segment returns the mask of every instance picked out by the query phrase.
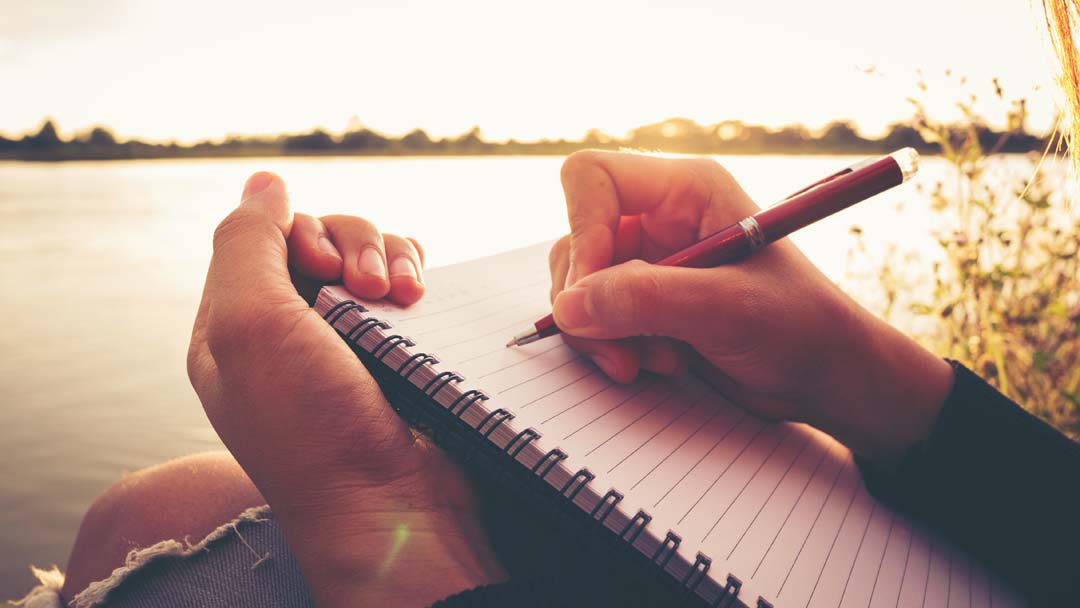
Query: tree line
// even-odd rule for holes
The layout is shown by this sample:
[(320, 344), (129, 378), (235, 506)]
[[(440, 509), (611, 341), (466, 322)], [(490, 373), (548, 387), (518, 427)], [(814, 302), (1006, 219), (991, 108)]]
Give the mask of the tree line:
[[(189, 145), (145, 142), (135, 139), (120, 141), (109, 129), (100, 126), (65, 140), (53, 120), (46, 120), (37, 132), (18, 138), (0, 137), (0, 160), (95, 160), (161, 158), (245, 157), (303, 155), (564, 155), (583, 148), (628, 149), (697, 154), (841, 154), (882, 153), (910, 146), (927, 155), (939, 152), (942, 145), (933, 137), (925, 137), (918, 121), (892, 124), (881, 138), (864, 138), (850, 121), (836, 121), (817, 131), (798, 125), (773, 129), (732, 120), (704, 126), (686, 118), (672, 118), (631, 130), (625, 137), (614, 137), (593, 128), (581, 140), (485, 141), (478, 126), (456, 137), (433, 138), (420, 128), (396, 138), (362, 127), (335, 134), (320, 128), (304, 133), (273, 136), (232, 136), (218, 142), (208, 140)], [(985, 125), (975, 126), (977, 139), (985, 145), (1009, 154), (1044, 150), (1048, 138), (1028, 133), (1022, 124), (1004, 132)], [(967, 136), (972, 126), (957, 127), (957, 137)]]

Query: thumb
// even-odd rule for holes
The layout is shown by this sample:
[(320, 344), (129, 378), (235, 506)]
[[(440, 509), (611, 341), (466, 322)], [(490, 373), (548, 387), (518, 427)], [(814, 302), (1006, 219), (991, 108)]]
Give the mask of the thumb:
[(212, 287), (230, 286), (234, 289), (254, 288), (263, 289), (274, 285), (289, 286), (286, 240), (291, 230), (293, 216), (284, 182), (275, 173), (259, 172), (250, 177), (245, 186), (240, 205), (220, 223), (214, 233), (211, 271)]
[(213, 238), (213, 252), (204, 297), (210, 304), (209, 316), (213, 319), (212, 326), (233, 328), (261, 315), (260, 307), (279, 307), (286, 303), (305, 304), (292, 285), (287, 266), (287, 249), (286, 240), (291, 229), (293, 216), (284, 182), (272, 173), (260, 172), (251, 176), (246, 184), (240, 205), (218, 225)]
[(702, 332), (714, 318), (724, 318), (725, 298), (719, 297), (719, 286), (728, 282), (718, 275), (733, 272), (730, 268), (701, 269), (658, 266), (635, 260), (598, 271), (582, 279), (556, 297), (553, 307), (553, 315), (560, 329), (570, 335), (601, 339), (614, 339), (635, 336), (665, 336), (693, 343), (700, 340)]

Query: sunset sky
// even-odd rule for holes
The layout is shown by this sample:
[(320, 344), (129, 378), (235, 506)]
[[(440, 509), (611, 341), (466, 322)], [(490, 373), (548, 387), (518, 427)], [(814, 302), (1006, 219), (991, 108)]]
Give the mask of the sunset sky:
[[(927, 74), (929, 108), (947, 118), (962, 94), (945, 69), (968, 76), (974, 91), (988, 98), (990, 77), (1000, 76), (1008, 95), (1029, 97), (1034, 130), (1046, 130), (1056, 114), (1051, 56), (1041, 28), (1039, 1), (1015, 0), (841, 0), (809, 2), (581, 0), (509, 1), (373, 1), (269, 2), (100, 0), (96, 2), (0, 0), (0, 132), (15, 134), (36, 128), (44, 116), (52, 116), (68, 134), (99, 123), (111, 126), (120, 136), (189, 141), (235, 133), (255, 134), (303, 131), (319, 126), (340, 132), (354, 117), (371, 128), (397, 135), (420, 126), (435, 136), (456, 135), (478, 124), (489, 139), (581, 136), (591, 126), (619, 136), (635, 126), (673, 116), (686, 116), (705, 124), (731, 119), (775, 126), (799, 122), (816, 128), (833, 119), (853, 118), (868, 135), (911, 114), (905, 97), (917, 94), (917, 69)], [(1001, 114), (999, 104), (982, 107), (990, 115)]]

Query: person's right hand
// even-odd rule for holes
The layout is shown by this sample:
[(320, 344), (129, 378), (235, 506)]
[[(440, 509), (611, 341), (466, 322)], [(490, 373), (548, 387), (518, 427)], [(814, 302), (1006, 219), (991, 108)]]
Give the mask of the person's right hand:
[(571, 346), (589, 355), (613, 379), (629, 382), (641, 368), (672, 374), (689, 364), (734, 403), (767, 417), (804, 421), (833, 435), (864, 457), (891, 460), (928, 433), (952, 384), (951, 367), (858, 305), (831, 282), (786, 238), (741, 262), (712, 269), (674, 268), (648, 264), (758, 211), (758, 207), (721, 165), (707, 158), (667, 158), (587, 150), (568, 157), (561, 172), (572, 233), (555, 244), (550, 256), (554, 316)]

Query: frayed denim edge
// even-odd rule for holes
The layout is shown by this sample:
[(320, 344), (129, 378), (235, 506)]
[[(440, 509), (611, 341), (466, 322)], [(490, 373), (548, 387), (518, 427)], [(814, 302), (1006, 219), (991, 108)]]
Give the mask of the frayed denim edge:
[[(187, 541), (165, 540), (145, 548), (132, 550), (126, 557), (124, 565), (115, 569), (108, 578), (92, 583), (73, 598), (69, 604), (70, 608), (94, 608), (103, 604), (108, 594), (128, 577), (150, 562), (163, 557), (185, 557), (207, 549), (208, 545), (232, 532), (239, 534), (237, 526), (242, 523), (267, 521), (265, 516), (271, 512), (268, 505), (246, 509), (235, 519), (215, 529), (195, 545)], [(51, 570), (42, 570), (35, 567), (30, 568), (41, 584), (13, 604), (25, 608), (64, 608), (60, 595), (65, 576), (54, 565)], [(252, 566), (253, 569), (271, 557), (269, 553), (260, 556), (252, 549), (258, 559)]]

